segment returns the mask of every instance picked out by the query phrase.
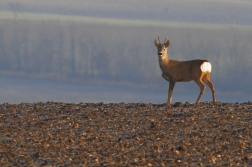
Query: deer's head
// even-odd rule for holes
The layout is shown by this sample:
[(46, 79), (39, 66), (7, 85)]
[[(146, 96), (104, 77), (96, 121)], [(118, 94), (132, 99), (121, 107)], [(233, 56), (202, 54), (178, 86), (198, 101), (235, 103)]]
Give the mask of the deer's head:
[(167, 35), (162, 45), (159, 38), (159, 35), (157, 40), (156, 38), (154, 41), (154, 44), (157, 48), (157, 53), (159, 58), (161, 59), (167, 55), (167, 51), (170, 44), (170, 40), (169, 42), (168, 37)]

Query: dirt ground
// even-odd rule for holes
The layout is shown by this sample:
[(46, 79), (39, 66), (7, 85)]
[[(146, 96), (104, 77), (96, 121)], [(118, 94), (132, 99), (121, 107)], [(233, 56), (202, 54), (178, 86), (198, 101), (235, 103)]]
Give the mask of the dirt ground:
[(50, 102), (45, 103), (32, 103), (10, 104), (5, 103), (0, 105), (0, 166), (210, 166), (252, 166), (252, 102), (236, 103), (226, 103), (218, 102), (214, 105), (209, 102), (203, 102), (198, 105), (187, 103), (177, 103), (172, 106), (168, 107), (162, 104), (128, 103), (112, 103), (108, 104), (100, 103), (81, 103), (77, 104)]

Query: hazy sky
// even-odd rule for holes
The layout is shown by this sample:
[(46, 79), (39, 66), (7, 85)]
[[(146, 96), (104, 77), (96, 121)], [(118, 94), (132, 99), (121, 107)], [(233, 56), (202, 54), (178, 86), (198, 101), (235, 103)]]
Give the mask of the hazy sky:
[(81, 0), (45, 0), (41, 1), (27, 0), (21, 0), (23, 1), (15, 0), (10, 1), (4, 0), (0, 0), (0, 10), (25, 11), (34, 12), (66, 14), (77, 15), (117, 18), (138, 19), (168, 20), (177, 21), (197, 22), (229, 24), (241, 24), (252, 25), (252, 0), (203, 0), (158, 0), (154, 1), (150, 0), (131, 0), (125, 1), (119, 0), (91, 0), (93, 1)]

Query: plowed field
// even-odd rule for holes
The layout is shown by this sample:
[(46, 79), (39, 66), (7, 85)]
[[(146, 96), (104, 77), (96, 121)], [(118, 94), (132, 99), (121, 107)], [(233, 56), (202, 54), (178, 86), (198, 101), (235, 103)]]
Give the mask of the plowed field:
[(10, 104), (5, 103), (0, 105), (0, 166), (233, 166), (252, 166), (252, 102), (236, 103), (224, 103), (218, 102), (214, 106), (212, 103), (204, 102), (198, 105), (186, 103), (176, 103), (175, 105), (168, 107), (162, 104), (128, 103), (112, 103), (108, 104), (100, 103), (66, 103), (49, 102), (45, 103), (32, 103)]

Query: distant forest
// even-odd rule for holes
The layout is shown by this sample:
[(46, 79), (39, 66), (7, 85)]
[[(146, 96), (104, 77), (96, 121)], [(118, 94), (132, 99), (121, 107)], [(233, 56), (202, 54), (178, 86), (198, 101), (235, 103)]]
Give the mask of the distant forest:
[(171, 59), (181, 60), (198, 59), (208, 59), (213, 65), (212, 78), (217, 87), (222, 87), (222, 90), (229, 89), (249, 91), (252, 92), (251, 84), (252, 80), (252, 70), (251, 66), (252, 62), (252, 28), (241, 26), (226, 26), (213, 28), (187, 27), (173, 27), (137, 26), (122, 26), (72, 22), (65, 22), (54, 20), (17, 20), (0, 20), (0, 73), (3, 75), (13, 75), (43, 78), (60, 79), (64, 80), (69, 79), (82, 82), (92, 81), (131, 85), (145, 87), (158, 87), (163, 85), (160, 71), (155, 47), (153, 43), (154, 39), (159, 35), (163, 41), (167, 34), (171, 42), (169, 50), (169, 55)]

